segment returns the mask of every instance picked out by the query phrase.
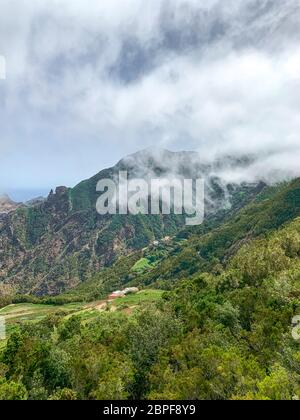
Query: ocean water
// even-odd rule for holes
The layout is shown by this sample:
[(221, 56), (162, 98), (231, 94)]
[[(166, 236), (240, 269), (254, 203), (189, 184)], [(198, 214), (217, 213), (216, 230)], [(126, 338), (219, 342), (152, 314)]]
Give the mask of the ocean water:
[(7, 194), (13, 201), (18, 202), (25, 202), (34, 198), (41, 197), (47, 197), (51, 189), (51, 187), (48, 189), (10, 189), (2, 192)]

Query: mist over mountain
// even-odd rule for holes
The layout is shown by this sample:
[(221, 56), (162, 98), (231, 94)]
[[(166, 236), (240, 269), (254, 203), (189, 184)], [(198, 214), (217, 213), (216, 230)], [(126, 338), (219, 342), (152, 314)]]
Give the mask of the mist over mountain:
[(96, 202), (100, 195), (96, 189), (98, 181), (102, 179), (118, 180), (119, 171), (127, 171), (129, 179), (136, 178), (151, 179), (156, 178), (205, 179), (205, 217), (236, 210), (252, 199), (264, 188), (265, 184), (260, 182), (252, 183), (228, 183), (217, 174), (229, 168), (247, 167), (252, 161), (245, 158), (241, 159), (227, 158), (211, 163), (201, 161), (201, 156), (194, 152), (172, 152), (160, 149), (146, 149), (124, 158), (112, 167), (101, 171), (91, 178), (81, 182), (73, 188), (61, 186), (51, 191), (46, 200), (41, 199), (26, 203), (0, 219), (0, 279), (20, 292), (29, 292), (40, 295), (58, 293), (75, 286), (106, 266), (113, 264), (120, 257), (129, 254), (167, 236), (172, 237), (185, 227), (185, 214), (164, 214), (112, 215), (108, 214), (101, 216), (96, 212)]
[[(204, 400), (300, 400), (300, 0), (0, 0), (0, 18), (0, 400), (97, 400), (101, 414), (143, 414), (134, 401), (156, 401), (153, 414), (197, 415)], [(127, 399), (127, 404), (112, 404)], [(178, 405), (176, 401), (195, 402)]]
[[(299, 139), (300, 9), (299, 0), (278, 1), (274, 0), (208, 0), (201, 2), (193, 0), (158, 0), (147, 5), (141, 0), (125, 0), (120, 11), (119, 0), (104, 1), (90, 0), (88, 9), (83, 0), (65, 2), (64, 7), (59, 7), (57, 1), (40, 2), (34, 7), (24, 3), (18, 5), (20, 19), (15, 15), (15, 1), (5, 0), (1, 4), (0, 29), (0, 52), (7, 60), (7, 79), (0, 82), (1, 126), (0, 155), (0, 190), (17, 189), (47, 189), (60, 184), (72, 186), (106, 166), (111, 166), (124, 156), (146, 147), (156, 146), (173, 150), (197, 150), (204, 159), (228, 156), (254, 155), (257, 161), (251, 170), (243, 171), (241, 178), (252, 180), (258, 176), (273, 180), (299, 176)], [(229, 175), (239, 179), (239, 172)]]

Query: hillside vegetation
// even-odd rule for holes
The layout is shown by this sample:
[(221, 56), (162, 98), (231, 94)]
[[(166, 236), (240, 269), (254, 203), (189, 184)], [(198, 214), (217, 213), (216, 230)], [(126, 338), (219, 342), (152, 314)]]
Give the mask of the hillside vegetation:
[[(53, 299), (57, 306), (66, 299), (81, 299), (83, 307), (101, 287), (101, 293), (121, 284), (137, 284), (145, 286), (165, 287), (169, 290), (157, 296), (149, 295), (142, 300), (137, 296), (130, 296), (116, 305), (120, 310), (93, 312), (91, 318), (86, 319), (86, 309), (70, 314), (49, 311), (43, 319), (16, 323), (0, 356), (0, 399), (177, 399), (288, 400), (300, 398), (300, 347), (291, 334), (293, 317), (300, 314), (300, 180), (290, 183), (266, 190), (246, 207), (228, 217), (223, 224), (218, 220), (210, 221), (196, 232), (185, 231), (168, 244), (148, 248), (118, 260), (116, 264), (69, 293)], [(9, 307), (2, 310), (7, 314), (11, 311)]]
[(101, 298), (111, 291), (126, 285), (130, 285), (142, 287), (156, 287), (165, 290), (170, 290), (181, 280), (200, 272), (218, 273), (226, 267), (228, 260), (233, 255), (245, 244), (257, 237), (266, 235), (300, 215), (300, 180), (298, 179), (290, 183), (280, 185), (276, 187), (267, 187), (248, 204), (239, 210), (209, 218), (203, 225), (193, 229), (185, 228), (170, 242), (160, 242), (158, 246), (150, 246), (143, 250), (133, 253), (129, 256), (118, 259), (112, 267), (105, 268), (84, 283), (64, 294), (47, 300), (51, 302), (58, 301), (63, 302), (83, 300), (91, 300)]
[[(99, 215), (96, 210), (96, 202), (100, 195), (96, 190), (97, 182), (102, 179), (118, 180), (119, 171), (126, 171), (129, 178), (170, 177), (203, 178), (207, 185), (206, 216), (220, 215), (230, 209), (235, 209), (240, 207), (254, 196), (263, 188), (263, 184), (228, 185), (213, 173), (230, 162), (216, 162), (211, 165), (204, 165), (196, 162), (195, 154), (184, 152), (172, 153), (164, 150), (159, 160), (153, 157), (149, 151), (142, 151), (121, 161), (113, 167), (102, 171), (89, 179), (81, 182), (73, 188), (59, 187), (44, 200), (33, 205), (24, 205), (11, 212), (0, 215), (0, 285), (9, 285), (15, 293), (35, 295), (39, 297), (60, 295), (84, 283), (101, 270), (112, 265), (121, 257), (127, 256), (148, 246), (155, 240), (160, 240), (167, 236), (176, 236), (185, 226), (185, 215), (164, 214), (152, 215), (109, 215)], [(246, 165), (247, 161), (236, 162), (233, 158), (231, 165)]]

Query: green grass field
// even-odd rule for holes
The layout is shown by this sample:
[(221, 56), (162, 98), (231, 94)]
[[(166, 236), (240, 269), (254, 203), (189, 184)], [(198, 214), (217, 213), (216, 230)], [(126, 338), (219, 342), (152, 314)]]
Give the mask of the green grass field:
[(150, 263), (150, 261), (146, 258), (141, 258), (140, 260), (135, 263), (131, 270), (131, 271), (136, 273), (141, 272), (142, 272), (153, 267), (154, 265)]
[(7, 323), (14, 323), (18, 321), (37, 321), (41, 319), (51, 313), (62, 311), (71, 312), (75, 312), (81, 309), (83, 305), (74, 303), (59, 306), (55, 305), (34, 304), (26, 303), (24, 304), (13, 304), (3, 308), (0, 311), (0, 316), (4, 316)]
[(117, 307), (125, 305), (130, 306), (138, 306), (144, 303), (147, 303), (154, 302), (161, 298), (161, 297), (164, 292), (165, 291), (159, 290), (150, 290), (152, 289), (141, 291), (135, 294), (130, 294), (123, 298), (119, 298), (112, 302)]

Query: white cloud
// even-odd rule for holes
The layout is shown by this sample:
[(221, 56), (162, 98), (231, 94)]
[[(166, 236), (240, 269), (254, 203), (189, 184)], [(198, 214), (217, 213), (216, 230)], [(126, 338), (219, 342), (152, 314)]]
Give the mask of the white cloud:
[[(5, 55), (7, 62), (7, 80), (0, 85), (1, 127), (0, 150), (2, 151), (0, 173), (3, 185), (11, 183), (22, 186), (26, 182), (33, 186), (57, 183), (72, 183), (101, 169), (105, 163), (112, 163), (124, 154), (154, 144), (175, 149), (198, 149), (205, 159), (216, 154), (239, 154), (248, 153), (260, 155), (258, 171), (273, 177), (274, 171), (282, 170), (290, 175), (299, 175), (297, 160), (299, 156), (300, 109), (300, 48), (296, 41), (300, 31), (288, 30), (300, 15), (298, 0), (287, 0), (283, 6), (280, 2), (266, 0), (228, 1), (213, 0), (204, 2), (193, 0), (125, 0), (89, 1), (53, 0), (49, 2), (6, 0), (1, 3), (0, 26), (0, 54)], [(27, 176), (19, 176), (13, 168), (16, 161)], [(125, 80), (130, 75), (130, 84)], [(57, 169), (54, 175), (53, 164)]]

